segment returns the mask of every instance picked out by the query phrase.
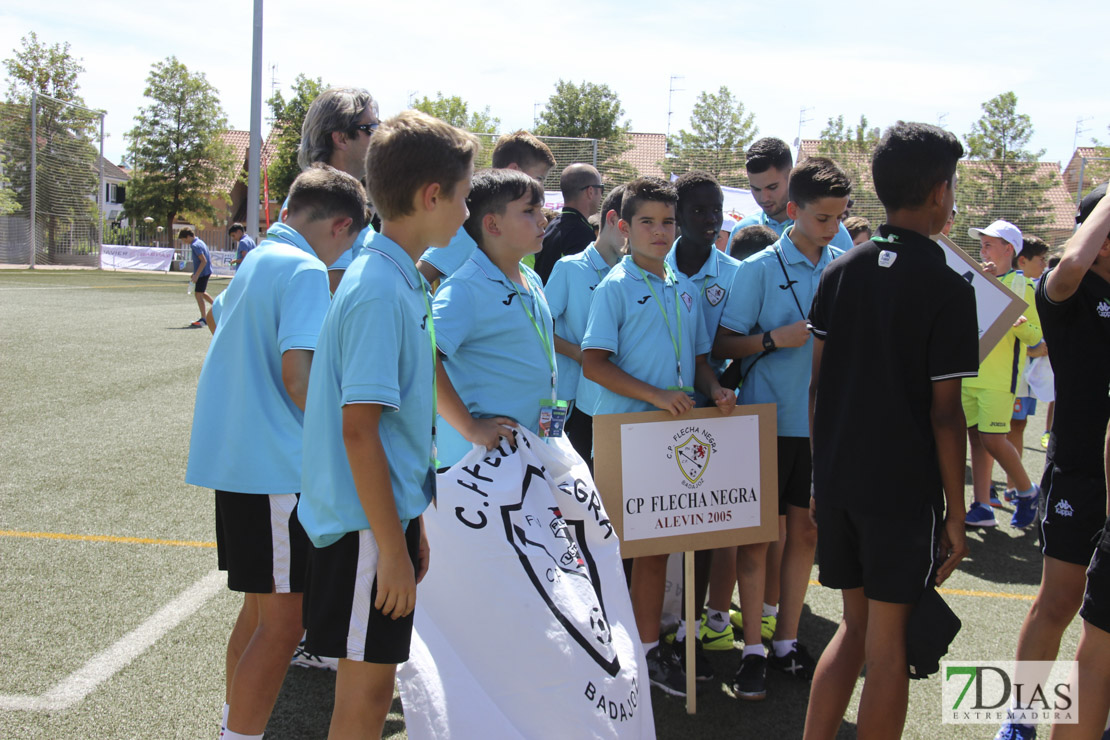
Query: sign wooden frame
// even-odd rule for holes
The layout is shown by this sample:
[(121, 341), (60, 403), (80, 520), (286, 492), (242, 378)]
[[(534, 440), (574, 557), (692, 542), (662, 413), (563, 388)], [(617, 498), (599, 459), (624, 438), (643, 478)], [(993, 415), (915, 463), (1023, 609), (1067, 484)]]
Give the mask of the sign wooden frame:
[[(1009, 298), (1009, 303), (988, 327), (979, 326), (979, 358), (980, 364), (1004, 337), (1013, 324), (1024, 312), (1028, 305), (1023, 297), (1017, 295), (1003, 284), (993, 275), (987, 272), (960, 247), (948, 237), (944, 235), (936, 235), (931, 238), (943, 247), (949, 254), (954, 256), (967, 265), (970, 270), (980, 277), (981, 281), (970, 281), (977, 295), (983, 290), (996, 290)], [(955, 270), (966, 276), (966, 271)]]
[(623, 488), (624, 464), (636, 464), (622, 459), (622, 429), (624, 425), (722, 418), (717, 408), (696, 409), (678, 417), (664, 411), (603, 415), (594, 416), (595, 481), (610, 520), (621, 542), (621, 553), (624, 558), (708, 549), (778, 540), (777, 427), (776, 406), (772, 404), (736, 405), (731, 416), (757, 416), (758, 424), (761, 498), (760, 496), (760, 525), (693, 534), (666, 535), (650, 538), (626, 540), (624, 534), (625, 502)]

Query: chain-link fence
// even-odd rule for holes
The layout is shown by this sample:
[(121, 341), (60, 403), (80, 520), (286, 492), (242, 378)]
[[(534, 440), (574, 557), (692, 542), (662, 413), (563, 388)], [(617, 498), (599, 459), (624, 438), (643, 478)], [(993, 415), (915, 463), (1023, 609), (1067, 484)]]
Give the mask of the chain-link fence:
[(103, 136), (103, 113), (33, 93), (27, 103), (4, 102), (0, 106), (0, 262), (22, 264), (97, 265), (102, 237), (102, 201), (104, 194), (102, 166)]

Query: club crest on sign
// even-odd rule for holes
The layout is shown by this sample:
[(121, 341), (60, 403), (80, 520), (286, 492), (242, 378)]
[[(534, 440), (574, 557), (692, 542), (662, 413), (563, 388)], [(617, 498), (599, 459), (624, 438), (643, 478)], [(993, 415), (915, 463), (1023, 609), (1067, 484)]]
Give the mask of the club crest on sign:
[(687, 481), (691, 484), (696, 484), (705, 472), (711, 455), (711, 449), (710, 445), (702, 441), (693, 433), (688, 438), (680, 444), (674, 447), (674, 456), (680, 470)]

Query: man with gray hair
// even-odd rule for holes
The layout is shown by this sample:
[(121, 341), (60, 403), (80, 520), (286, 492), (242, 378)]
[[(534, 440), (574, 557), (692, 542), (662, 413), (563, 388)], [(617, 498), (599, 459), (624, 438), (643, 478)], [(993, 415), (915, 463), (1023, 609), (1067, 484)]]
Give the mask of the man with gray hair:
[(560, 186), (564, 201), (562, 212), (547, 226), (541, 251), (536, 257), (534, 269), (545, 283), (557, 261), (564, 256), (581, 253), (595, 238), (593, 228), (588, 221), (588, 217), (597, 213), (602, 201), (604, 188), (600, 174), (595, 167), (582, 163), (574, 163), (565, 168), (560, 176)]
[[(324, 162), (363, 181), (365, 177), (365, 159), (371, 136), (380, 123), (378, 105), (369, 92), (360, 88), (330, 88), (319, 95), (311, 104), (303, 122), (297, 161), (303, 171), (316, 162)], [(356, 239), (353, 247), (328, 268), (330, 288), (333, 293), (369, 230), (369, 225)]]

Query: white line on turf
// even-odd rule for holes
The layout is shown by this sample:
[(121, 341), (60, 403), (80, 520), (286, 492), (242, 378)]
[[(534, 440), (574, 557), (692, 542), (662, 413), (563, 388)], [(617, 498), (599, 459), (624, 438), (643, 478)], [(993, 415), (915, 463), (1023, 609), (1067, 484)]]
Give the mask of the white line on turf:
[(83, 666), (40, 696), (22, 695), (0, 695), (0, 710), (47, 711), (58, 711), (66, 709), (81, 701), (99, 685), (124, 668), (167, 633), (198, 610), (210, 599), (226, 586), (225, 575), (214, 569), (195, 583), (118, 641), (86, 662)]

